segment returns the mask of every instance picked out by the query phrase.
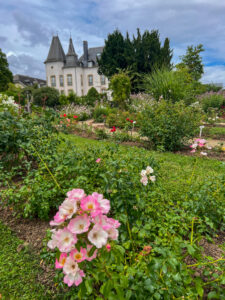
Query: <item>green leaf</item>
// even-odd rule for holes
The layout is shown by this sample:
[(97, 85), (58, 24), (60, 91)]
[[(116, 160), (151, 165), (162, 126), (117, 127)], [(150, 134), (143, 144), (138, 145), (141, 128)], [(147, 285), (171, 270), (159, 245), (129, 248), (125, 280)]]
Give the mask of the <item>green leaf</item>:
[(212, 291), (207, 295), (208, 299), (220, 299), (220, 295), (215, 292), (216, 291)]
[(85, 285), (87, 290), (87, 294), (90, 295), (91, 294), (93, 289), (92, 286), (92, 281), (90, 279), (86, 279), (85, 281)]

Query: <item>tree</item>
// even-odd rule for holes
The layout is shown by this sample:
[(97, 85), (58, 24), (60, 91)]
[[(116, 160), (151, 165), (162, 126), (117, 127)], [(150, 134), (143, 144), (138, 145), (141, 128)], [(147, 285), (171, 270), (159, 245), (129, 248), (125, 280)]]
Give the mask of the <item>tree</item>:
[(59, 92), (55, 88), (49, 87), (41, 87), (41, 88), (33, 90), (34, 103), (41, 106), (45, 105), (51, 107), (53, 107), (59, 105)]
[(105, 46), (101, 57), (98, 61), (99, 65), (99, 73), (103, 74), (109, 78), (120, 71), (129, 71), (130, 75), (133, 93), (142, 90), (142, 82), (143, 74), (151, 73), (155, 68), (156, 66), (161, 67), (164, 63), (167, 67), (171, 67), (172, 51), (169, 44), (169, 38), (166, 39), (162, 48), (159, 36), (159, 32), (153, 29), (150, 33), (147, 29), (142, 35), (140, 29), (137, 29), (137, 35), (131, 40), (128, 32), (127, 31), (125, 39), (122, 34), (117, 30), (108, 35), (108, 39), (105, 42)]
[(10, 82), (13, 82), (13, 75), (11, 71), (9, 70), (8, 65), (9, 67), (8, 62), (6, 56), (2, 51), (0, 48), (0, 91), (6, 91)]
[(114, 74), (117, 73), (119, 68), (124, 70), (127, 66), (127, 64), (125, 56), (125, 42), (123, 36), (119, 30), (115, 30), (112, 34), (109, 34), (107, 40), (105, 40), (105, 46), (101, 55), (101, 57), (98, 61), (99, 66), (99, 70), (98, 70), (100, 74), (104, 74), (105, 76), (110, 77)]
[(121, 72), (122, 73), (116, 74), (111, 78), (110, 82), (109, 87), (112, 91), (112, 94), (113, 100), (120, 108), (124, 109), (126, 105), (125, 101), (129, 98), (131, 90), (131, 84), (129, 76), (125, 73)]
[(201, 77), (204, 72), (204, 66), (202, 62), (202, 58), (200, 55), (200, 53), (204, 51), (203, 45), (201, 44), (198, 45), (194, 47), (193, 45), (187, 47), (187, 50), (185, 55), (181, 56), (182, 61), (181, 62), (181, 67), (182, 65), (182, 64), (188, 68), (189, 72), (193, 78), (193, 79), (197, 81), (200, 80)]
[(90, 105), (94, 106), (95, 102), (99, 100), (100, 100), (100, 95), (97, 90), (93, 87), (91, 88), (90, 88), (86, 96), (86, 101), (88, 105)]

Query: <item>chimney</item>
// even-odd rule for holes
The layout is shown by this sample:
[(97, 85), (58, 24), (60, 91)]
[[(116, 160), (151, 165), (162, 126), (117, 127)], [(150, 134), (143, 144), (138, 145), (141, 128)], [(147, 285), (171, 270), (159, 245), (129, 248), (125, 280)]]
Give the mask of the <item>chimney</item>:
[(84, 58), (84, 62), (86, 66), (88, 62), (88, 42), (87, 41), (83, 41), (83, 46)]

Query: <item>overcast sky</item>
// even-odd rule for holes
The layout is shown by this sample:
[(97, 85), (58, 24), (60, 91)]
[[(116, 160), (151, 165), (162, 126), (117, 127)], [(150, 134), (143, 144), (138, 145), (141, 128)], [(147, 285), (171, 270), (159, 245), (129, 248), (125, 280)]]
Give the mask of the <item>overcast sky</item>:
[(45, 78), (44, 60), (46, 59), (53, 34), (58, 34), (65, 52), (67, 52), (70, 33), (73, 39), (76, 52), (80, 55), (82, 54), (82, 41), (87, 40), (90, 47), (102, 46), (107, 35), (117, 28), (124, 33), (127, 31), (132, 34), (136, 32), (136, 28), (143, 30), (159, 29), (161, 41), (168, 37), (174, 50), (173, 62), (177, 64), (180, 55), (185, 54), (188, 45), (194, 45), (203, 44), (205, 51), (202, 55), (205, 68), (205, 73), (202, 80), (208, 83), (213, 82), (225, 84), (225, 0), (219, 0), (0, 0), (0, 49), (7, 54), (10, 67), (14, 74), (23, 74), (41, 78)]

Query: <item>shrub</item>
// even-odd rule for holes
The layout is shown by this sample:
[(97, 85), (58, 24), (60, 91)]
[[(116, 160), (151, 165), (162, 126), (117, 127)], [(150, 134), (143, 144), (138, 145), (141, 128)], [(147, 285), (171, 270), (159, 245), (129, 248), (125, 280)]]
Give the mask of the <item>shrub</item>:
[(13, 114), (18, 114), (19, 110), (19, 106), (15, 103), (14, 98), (12, 96), (8, 96), (4, 94), (0, 94), (0, 112), (3, 111), (7, 111)]
[(178, 102), (174, 104), (171, 102), (163, 100), (154, 103), (154, 105), (146, 107), (146, 109), (143, 113), (143, 118), (141, 124), (141, 135), (148, 137), (149, 141), (153, 146), (155, 148), (162, 148), (165, 150), (174, 151), (180, 149), (190, 138), (194, 137), (198, 128), (200, 120), (200, 115), (195, 108), (191, 107), (186, 107), (183, 102)]
[(67, 96), (63, 94), (61, 96), (60, 94), (59, 101), (60, 105), (63, 105), (61, 106), (69, 104), (69, 101)]
[(130, 95), (131, 89), (131, 84), (130, 79), (128, 75), (124, 73), (121, 73), (113, 75), (110, 81), (109, 87), (112, 91), (112, 94), (113, 100), (116, 104), (118, 106), (123, 109), (126, 107), (126, 100), (128, 100)]
[(225, 97), (223, 95), (217, 94), (214, 94), (206, 96), (201, 99), (202, 107), (205, 112), (208, 112), (210, 108), (215, 108), (219, 110), (221, 107), (221, 106), (225, 105)]
[(193, 82), (190, 76), (185, 70), (171, 71), (167, 69), (159, 69), (151, 74), (146, 76), (144, 82), (144, 87), (147, 93), (150, 93), (157, 101), (162, 98), (166, 100), (171, 100), (169, 101), (176, 102), (182, 100), (187, 97), (190, 90), (190, 84)]
[(54, 107), (60, 104), (59, 99), (59, 93), (57, 89), (50, 87), (43, 87), (41, 88), (33, 90), (34, 104), (41, 106), (43, 106), (43, 99), (45, 99), (46, 97), (45, 104), (45, 105), (50, 107)]
[(126, 119), (132, 120), (136, 120), (136, 114), (132, 114), (126, 111), (118, 111), (114, 110), (107, 116), (106, 120), (106, 124), (110, 127), (117, 126), (115, 127), (130, 129), (132, 126), (130, 122)]
[(97, 90), (93, 87), (91, 88), (90, 88), (86, 96), (86, 104), (89, 105), (94, 106), (95, 102), (99, 100), (100, 100), (100, 95)]
[(106, 107), (100, 106), (96, 106), (93, 113), (93, 117), (95, 122), (104, 122), (104, 121), (106, 117), (109, 113), (109, 109)]

